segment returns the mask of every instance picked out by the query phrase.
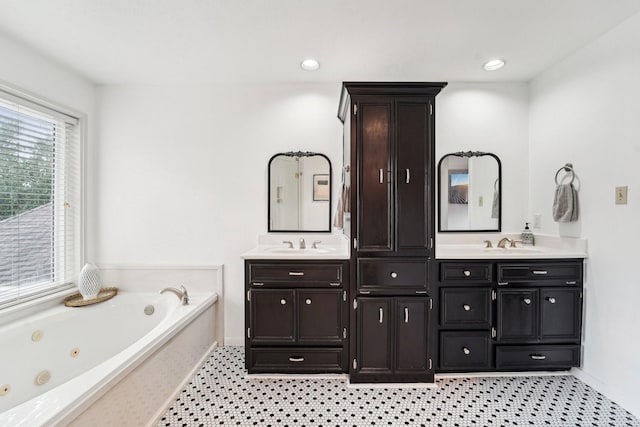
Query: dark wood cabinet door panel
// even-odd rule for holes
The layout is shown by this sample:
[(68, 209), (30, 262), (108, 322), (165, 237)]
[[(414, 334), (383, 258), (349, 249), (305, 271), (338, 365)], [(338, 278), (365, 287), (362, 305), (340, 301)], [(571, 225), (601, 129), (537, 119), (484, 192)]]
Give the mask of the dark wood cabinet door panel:
[(582, 310), (581, 289), (553, 288), (543, 288), (540, 292), (541, 316), (541, 324), (540, 339), (547, 341), (555, 340), (558, 341), (579, 341), (581, 334), (581, 316)]
[(359, 102), (358, 121), (359, 137), (358, 142), (358, 161), (359, 183), (357, 191), (358, 202), (358, 251), (393, 251), (392, 231), (393, 207), (392, 187), (389, 179), (392, 168), (391, 162), (393, 105), (390, 98)]
[(430, 261), (422, 258), (410, 259), (404, 258), (400, 259), (388, 258), (359, 258), (357, 268), (358, 292), (393, 293), (399, 293), (403, 291), (407, 293), (415, 294), (416, 291), (426, 293), (429, 287), (428, 274), (428, 266)]
[(356, 371), (360, 373), (392, 373), (392, 329), (393, 321), (390, 317), (392, 309), (392, 299), (386, 298), (358, 298), (356, 343), (357, 365)]
[(493, 280), (493, 263), (448, 263), (440, 263), (440, 281), (444, 283), (491, 283)]
[(525, 289), (498, 289), (497, 294), (497, 341), (535, 341), (538, 337), (538, 295), (537, 290)]
[(492, 366), (491, 353), (491, 337), (489, 331), (462, 331), (458, 332), (450, 331), (440, 333), (440, 368), (444, 370), (456, 370), (487, 369)]
[(252, 287), (271, 286), (329, 286), (338, 287), (342, 286), (343, 276), (343, 269), (342, 264), (336, 263), (320, 263), (316, 264), (312, 263), (259, 263), (253, 262), (249, 264), (249, 280)]
[(518, 263), (497, 263), (497, 280), (499, 285), (508, 284), (531, 283), (537, 286), (570, 285), (575, 285), (582, 282), (582, 260), (577, 261), (557, 262), (529, 262), (520, 264)]
[(442, 327), (451, 328), (480, 328), (487, 329), (491, 328), (492, 324), (491, 288), (441, 288), (440, 313), (440, 323)]
[(430, 131), (429, 102), (427, 98), (409, 98), (396, 101), (396, 161), (395, 178), (396, 200), (396, 251), (417, 251), (426, 255), (429, 251), (429, 234), (428, 224), (431, 217), (431, 201), (429, 197), (430, 183), (428, 169), (432, 161), (431, 156)]
[(250, 339), (252, 344), (273, 343), (291, 343), (295, 342), (296, 336), (295, 307), (294, 290), (252, 290), (250, 308), (251, 312), (250, 321), (251, 334)]
[(508, 346), (496, 346), (496, 368), (500, 370), (519, 369), (533, 370), (540, 369), (567, 369), (571, 367), (579, 366), (580, 360), (580, 345), (557, 345)]
[(290, 373), (332, 373), (341, 372), (345, 369), (346, 362), (342, 348), (252, 348), (249, 353), (249, 370), (253, 373), (283, 372)]
[(428, 369), (428, 331), (429, 309), (430, 299), (426, 298), (411, 297), (409, 298), (395, 298), (395, 373), (402, 373), (423, 372)]
[(339, 290), (297, 290), (299, 324), (298, 329), (298, 344), (322, 344), (331, 343), (340, 344), (342, 341), (343, 330), (342, 311), (343, 298), (342, 297), (343, 292)]

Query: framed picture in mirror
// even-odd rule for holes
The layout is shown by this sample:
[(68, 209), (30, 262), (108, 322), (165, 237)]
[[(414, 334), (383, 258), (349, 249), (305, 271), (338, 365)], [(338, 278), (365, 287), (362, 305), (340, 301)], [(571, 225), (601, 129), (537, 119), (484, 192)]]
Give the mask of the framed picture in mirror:
[(329, 187), (330, 189), (329, 180), (329, 175), (325, 174), (313, 174), (313, 201), (329, 201)]

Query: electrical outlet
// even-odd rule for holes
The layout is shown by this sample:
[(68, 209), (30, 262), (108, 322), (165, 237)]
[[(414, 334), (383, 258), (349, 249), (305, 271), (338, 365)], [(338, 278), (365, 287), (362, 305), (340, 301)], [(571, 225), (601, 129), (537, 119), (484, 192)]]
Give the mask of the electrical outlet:
[(616, 187), (615, 192), (615, 203), (618, 204), (627, 204), (627, 197), (628, 187), (626, 186), (619, 186), (621, 187)]
[(483, 196), (479, 196), (478, 202), (478, 206), (481, 207), (483, 207)]
[(540, 227), (541, 229), (541, 219), (542, 215), (538, 213), (535, 213), (533, 217), (533, 228), (539, 229)]

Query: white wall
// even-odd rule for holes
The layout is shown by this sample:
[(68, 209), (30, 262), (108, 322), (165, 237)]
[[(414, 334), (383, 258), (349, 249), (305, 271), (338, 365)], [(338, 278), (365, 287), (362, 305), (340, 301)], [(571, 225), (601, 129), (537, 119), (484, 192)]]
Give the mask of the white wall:
[(528, 186), (528, 85), (524, 83), (485, 84), (479, 83), (451, 83), (437, 96), (436, 133), (436, 165), (442, 156), (452, 152), (463, 151), (479, 151), (492, 152), (500, 158), (502, 166), (502, 204), (502, 231), (508, 233), (519, 233), (524, 227), (524, 223), (529, 220), (527, 216)]
[(337, 113), (340, 83), (318, 85), (227, 86), (137, 87), (105, 86), (98, 89), (99, 135), (100, 143), (99, 158), (93, 168), (99, 179), (94, 209), (98, 214), (93, 225), (98, 236), (93, 253), (96, 262), (108, 264), (224, 264), (225, 302), (225, 338), (228, 343), (242, 344), (244, 325), (244, 268), (240, 255), (257, 245), (257, 235), (267, 230), (267, 162), (277, 152), (297, 150), (323, 152), (330, 158), (335, 179), (339, 180), (342, 160), (341, 148), (342, 132)]
[[(640, 367), (640, 330), (638, 326), (638, 303), (640, 299), (640, 283), (637, 272), (638, 240), (640, 236), (640, 179), (637, 171), (640, 160), (640, 55), (640, 15), (636, 15), (600, 38), (589, 44), (533, 80), (531, 88), (530, 131), (530, 213), (542, 214), (542, 232), (550, 235), (579, 236), (588, 239), (589, 251), (586, 272), (583, 378), (640, 417)], [(554, 173), (567, 162), (573, 163), (579, 180), (580, 217), (577, 223), (559, 224), (552, 222), (551, 212), (554, 192)], [(628, 205), (614, 205), (614, 186), (629, 186)]]

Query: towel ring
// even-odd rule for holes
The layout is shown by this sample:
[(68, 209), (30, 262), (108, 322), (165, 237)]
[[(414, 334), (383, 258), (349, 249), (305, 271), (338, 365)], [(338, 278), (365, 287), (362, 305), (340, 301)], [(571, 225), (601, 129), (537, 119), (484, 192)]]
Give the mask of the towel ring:
[(573, 169), (573, 165), (571, 163), (567, 163), (556, 172), (554, 180), (557, 186), (558, 185), (559, 185), (558, 179), (558, 175), (563, 169), (566, 173), (570, 173), (571, 175), (571, 180), (569, 184), (573, 184), (573, 183), (575, 179), (575, 173)]

